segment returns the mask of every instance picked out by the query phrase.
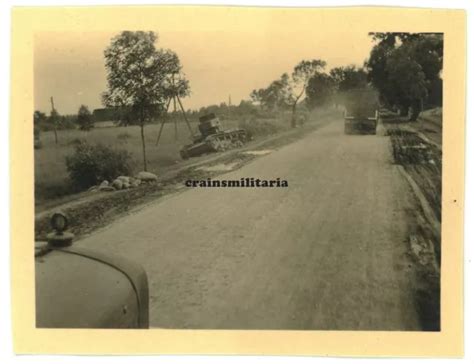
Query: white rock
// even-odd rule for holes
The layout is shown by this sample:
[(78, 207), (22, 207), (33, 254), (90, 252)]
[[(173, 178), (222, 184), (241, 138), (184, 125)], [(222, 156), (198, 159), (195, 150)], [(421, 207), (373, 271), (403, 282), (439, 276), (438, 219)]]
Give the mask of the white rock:
[(137, 187), (141, 184), (141, 180), (137, 179), (134, 179), (130, 184), (131, 187)]
[(126, 182), (123, 182), (122, 187), (123, 189), (127, 189), (130, 188), (130, 183)]
[(109, 186), (109, 182), (106, 180), (104, 180), (100, 185), (99, 187), (102, 187)]
[(123, 187), (123, 182), (121, 180), (117, 179), (112, 182), (112, 187), (113, 187), (117, 190), (121, 190)]
[(143, 172), (139, 172), (136, 178), (142, 181), (143, 182), (152, 182), (157, 181), (157, 175), (154, 174), (150, 172), (141, 171)]
[(130, 177), (128, 176), (120, 176), (115, 179), (122, 181), (123, 183), (127, 182), (125, 183), (130, 183)]

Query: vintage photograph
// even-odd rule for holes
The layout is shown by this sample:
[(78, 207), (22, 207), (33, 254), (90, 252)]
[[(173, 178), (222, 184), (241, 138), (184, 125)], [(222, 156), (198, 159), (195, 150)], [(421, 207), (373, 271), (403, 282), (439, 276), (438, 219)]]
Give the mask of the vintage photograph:
[(266, 22), (264, 27), (231, 26), (217, 30), (190, 28), (184, 24), (109, 31), (38, 31), (33, 36), (34, 108), (31, 112), (34, 134), (35, 273), (35, 315), (37, 328), (130, 328), (260, 330), (441, 331), (440, 296), (444, 33), (390, 32), (375, 28), (368, 32), (338, 30), (312, 21), (310, 16), (291, 30), (276, 22)]

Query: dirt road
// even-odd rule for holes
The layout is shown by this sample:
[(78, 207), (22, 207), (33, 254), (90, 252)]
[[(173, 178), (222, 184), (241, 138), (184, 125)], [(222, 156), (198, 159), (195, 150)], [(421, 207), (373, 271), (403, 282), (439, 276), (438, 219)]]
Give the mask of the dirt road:
[(222, 179), (238, 179), (242, 177), (269, 179), (279, 178), (288, 180), (288, 188), (195, 188), (160, 200), (114, 223), (107, 228), (77, 243), (83, 246), (107, 250), (124, 255), (143, 264), (150, 277), (151, 325), (157, 327), (178, 328), (402, 330), (419, 330), (420, 325), (414, 303), (415, 277), (406, 242), (409, 226), (408, 212), (411, 208), (412, 197), (406, 182), (392, 163), (388, 136), (347, 136), (342, 133), (342, 121), (335, 121), (302, 139), (257, 159), (242, 168), (218, 177)]

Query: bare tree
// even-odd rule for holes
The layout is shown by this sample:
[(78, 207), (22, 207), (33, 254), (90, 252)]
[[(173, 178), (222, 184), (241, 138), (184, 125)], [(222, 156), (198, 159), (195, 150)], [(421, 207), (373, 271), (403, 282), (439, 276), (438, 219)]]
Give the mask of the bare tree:
[(309, 80), (316, 74), (323, 71), (326, 65), (325, 61), (317, 59), (311, 60), (304, 60), (297, 64), (294, 68), (293, 72), (291, 76), (291, 84), (289, 88), (289, 102), (291, 106), (292, 110), (291, 127), (296, 127), (296, 107), (299, 101), (304, 94), (306, 89), (308, 85)]

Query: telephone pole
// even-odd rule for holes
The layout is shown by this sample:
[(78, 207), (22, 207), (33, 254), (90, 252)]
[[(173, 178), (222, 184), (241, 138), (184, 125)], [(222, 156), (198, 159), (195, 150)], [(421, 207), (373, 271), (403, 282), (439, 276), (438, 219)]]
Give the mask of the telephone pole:
[[(178, 93), (175, 90), (169, 98), (165, 110), (165, 117), (162, 118), (162, 120), (157, 138), (155, 145), (158, 146), (159, 141), (166, 121), (166, 116), (168, 112), (171, 102), (173, 102), (173, 108), (174, 114), (173, 112), (175, 135), (175, 142), (178, 138), (177, 121), (177, 106), (179, 106), (190, 133), (191, 137), (193, 134), (192, 129), (190, 124)], [(174, 76), (172, 80), (174, 86)]]
[(55, 110), (53, 97), (51, 95), (50, 99), (52, 111), (51, 112), (51, 117), (53, 124), (54, 128), (55, 142), (56, 146), (58, 144), (57, 127), (57, 116)]

